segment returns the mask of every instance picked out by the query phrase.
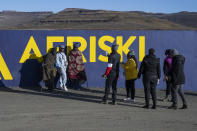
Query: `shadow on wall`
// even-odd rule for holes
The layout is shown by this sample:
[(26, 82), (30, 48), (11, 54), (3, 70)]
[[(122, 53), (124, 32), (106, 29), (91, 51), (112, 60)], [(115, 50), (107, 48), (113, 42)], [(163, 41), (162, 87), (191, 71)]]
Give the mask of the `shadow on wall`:
[[(23, 63), (22, 67), (19, 72), (20, 72), (20, 80), (19, 87), (33, 90), (40, 90), (41, 86), (40, 83), (42, 80), (43, 73), (42, 70), (42, 61), (43, 57), (39, 58), (34, 54), (31, 54), (29, 58), (29, 59), (26, 60), (25, 63)], [(65, 49), (65, 54), (67, 55), (71, 51), (71, 47), (70, 46), (66, 46)], [(55, 79), (55, 84), (57, 84), (58, 83), (59, 75), (58, 73)]]
[(35, 54), (31, 54), (29, 58), (30, 59), (27, 59), (25, 63), (24, 62), (20, 71), (19, 70), (20, 74), (21, 74), (19, 87), (26, 88), (34, 90), (40, 89), (41, 87), (40, 83), (42, 80), (42, 62), (41, 64), (42, 58), (38, 58)]
[(2, 81), (1, 79), (0, 81), (0, 89), (2, 87), (6, 87)]
[(71, 50), (72, 50), (71, 46), (65, 46), (65, 50), (64, 51), (68, 59), (68, 56)]

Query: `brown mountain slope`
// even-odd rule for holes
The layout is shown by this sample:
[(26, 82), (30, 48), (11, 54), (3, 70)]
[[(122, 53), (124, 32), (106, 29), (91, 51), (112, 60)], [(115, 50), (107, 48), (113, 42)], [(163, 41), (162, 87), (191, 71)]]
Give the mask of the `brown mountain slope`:
[(191, 24), (186, 23), (188, 22), (181, 23), (182, 19), (185, 20), (184, 17), (180, 17), (178, 22), (173, 20), (172, 21), (174, 14), (156, 14), (141, 12), (134, 11), (130, 12), (110, 11), (100, 10), (93, 10), (81, 9), (69, 8), (55, 14), (53, 14), (45, 15), (44, 17), (32, 19), (32, 21), (25, 22), (21, 22), (21, 23), (17, 25), (11, 26), (7, 29), (93, 29), (126, 30), (197, 30), (197, 26), (193, 23)]
[(157, 14), (153, 15), (155, 16), (162, 19), (166, 19), (172, 22), (182, 25), (186, 26), (191, 27), (197, 28), (197, 13), (195, 12), (187, 12), (186, 11), (182, 12), (169, 14), (159, 14), (161, 15)]
[(21, 25), (19, 24), (29, 23), (36, 19), (38, 19), (45, 18), (45, 17), (50, 15), (54, 13), (50, 12), (24, 12), (8, 11), (2, 11), (4, 12), (0, 12), (0, 29), (7, 29), (17, 26)]

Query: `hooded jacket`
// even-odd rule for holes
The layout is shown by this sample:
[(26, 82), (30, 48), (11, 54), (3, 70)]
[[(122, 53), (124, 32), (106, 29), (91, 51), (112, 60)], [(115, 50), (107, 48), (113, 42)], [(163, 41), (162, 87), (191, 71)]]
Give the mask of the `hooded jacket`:
[(174, 85), (178, 85), (186, 83), (185, 82), (185, 78), (184, 69), (185, 57), (181, 55), (175, 55), (172, 60), (172, 72), (171, 70), (172, 74), (172, 81)]
[(125, 71), (126, 80), (138, 79), (137, 78), (138, 72), (138, 68), (135, 67), (137, 66), (135, 61), (133, 60), (135, 59), (130, 58), (132, 59), (128, 59), (128, 60), (125, 64), (121, 64), (122, 67)]
[(157, 59), (155, 55), (148, 55), (146, 56), (145, 56), (141, 64), (140, 69), (138, 74), (138, 78), (140, 78), (141, 74), (143, 74), (143, 77), (148, 79), (149, 78), (154, 77), (158, 79), (160, 79), (161, 75), (160, 64), (160, 60), (158, 57)]

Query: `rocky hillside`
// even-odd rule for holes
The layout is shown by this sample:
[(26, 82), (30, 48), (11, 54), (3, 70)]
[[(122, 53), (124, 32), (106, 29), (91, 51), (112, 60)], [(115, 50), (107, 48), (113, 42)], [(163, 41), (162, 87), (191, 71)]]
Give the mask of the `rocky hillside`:
[(27, 13), (23, 12), (23, 15), (19, 14), (22, 12), (4, 12), (0, 13), (0, 28), (15, 29), (93, 29), (126, 30), (197, 30), (197, 13), (193, 12), (182, 12), (170, 14), (156, 14), (136, 11), (124, 12), (117, 11), (95, 10), (79, 9), (73, 8), (69, 8), (54, 14), (51, 12), (31, 12)]
[(8, 11), (2, 11), (4, 12), (0, 12), (0, 29), (8, 29), (13, 28), (13, 27), (22, 25), (26, 23), (30, 23), (35, 20), (37, 19), (46, 18), (46, 16), (49, 16), (53, 14), (52, 12), (24, 12)]

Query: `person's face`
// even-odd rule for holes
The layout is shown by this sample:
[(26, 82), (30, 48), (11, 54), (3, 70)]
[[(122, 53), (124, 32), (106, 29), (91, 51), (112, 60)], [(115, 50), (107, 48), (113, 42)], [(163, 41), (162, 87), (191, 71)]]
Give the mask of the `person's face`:
[(60, 52), (64, 52), (64, 48), (60, 48)]

